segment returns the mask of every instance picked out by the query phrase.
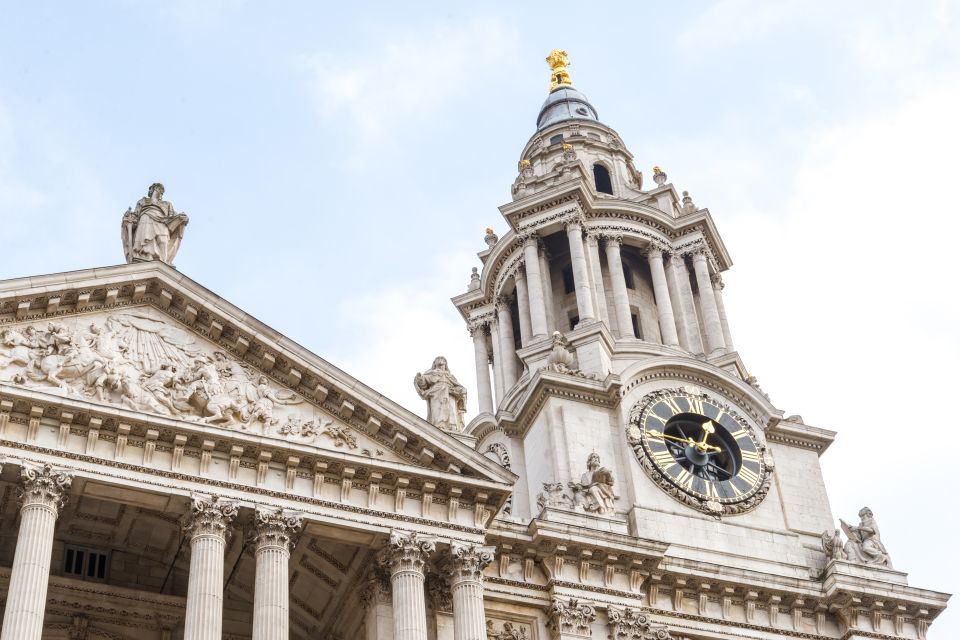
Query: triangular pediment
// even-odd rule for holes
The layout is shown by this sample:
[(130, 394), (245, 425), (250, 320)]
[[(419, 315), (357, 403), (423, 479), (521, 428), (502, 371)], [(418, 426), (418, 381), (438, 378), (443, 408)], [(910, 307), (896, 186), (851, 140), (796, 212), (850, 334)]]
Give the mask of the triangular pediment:
[(506, 484), (512, 482), (512, 475), (447, 432), (441, 431), (162, 263), (152, 262), (0, 282), (0, 383), (64, 396), (68, 400), (121, 408), (143, 414), (228, 429), (239, 437), (264, 438), (366, 457), (374, 463), (402, 464)]

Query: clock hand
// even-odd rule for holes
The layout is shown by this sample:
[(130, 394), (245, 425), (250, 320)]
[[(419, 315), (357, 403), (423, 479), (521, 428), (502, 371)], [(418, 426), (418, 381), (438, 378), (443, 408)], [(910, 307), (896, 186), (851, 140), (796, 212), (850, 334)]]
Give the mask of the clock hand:
[(691, 438), (681, 438), (673, 436), (654, 430), (648, 430), (648, 433), (654, 436), (654, 437), (658, 437), (672, 440), (686, 444), (691, 444), (695, 445), (697, 443)]
[(721, 452), (720, 448), (713, 445), (710, 445), (706, 442), (708, 437), (715, 432), (715, 428), (714, 428), (711, 420), (707, 420), (702, 424), (703, 436), (699, 442), (690, 441), (696, 448), (702, 452), (706, 452), (712, 450), (716, 452)]

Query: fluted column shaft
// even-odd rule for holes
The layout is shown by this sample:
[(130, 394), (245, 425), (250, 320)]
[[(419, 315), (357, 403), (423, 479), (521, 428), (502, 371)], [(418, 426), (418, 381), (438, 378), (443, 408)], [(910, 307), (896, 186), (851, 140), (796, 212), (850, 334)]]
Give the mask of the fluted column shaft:
[(281, 510), (270, 511), (258, 509), (256, 513), (254, 534), (256, 570), (253, 610), (253, 627), (252, 640), (289, 640), (289, 561), (295, 538), (302, 524), (302, 517), (294, 514), (287, 515)]
[(470, 330), (474, 345), (479, 412), (493, 413), (493, 398), (490, 377), (490, 369), (488, 359), (488, 348), (487, 323), (473, 325)]
[(211, 499), (194, 497), (191, 518), (185, 530), (190, 539), (191, 557), (185, 617), (184, 640), (221, 640), (222, 636), (224, 572), (224, 553), (230, 525), (237, 512), (235, 504), (221, 501), (215, 497)]
[(630, 310), (628, 294), (624, 273), (621, 254), (621, 238), (618, 236), (605, 238), (605, 247), (613, 294), (615, 312), (620, 337), (635, 337)]
[(530, 236), (524, 240), (523, 248), (530, 322), (531, 338), (536, 339), (545, 337), (548, 334), (546, 300), (544, 293), (544, 278), (541, 272), (540, 254), (538, 248), (538, 237)]
[(688, 348), (693, 354), (700, 354), (704, 352), (696, 310), (689, 278), (689, 272), (683, 257), (675, 254), (672, 259), (678, 286), (680, 290), (681, 306), (683, 310), (684, 324), (686, 329)]
[(712, 278), (714, 293), (722, 327), (724, 340), (727, 351), (735, 351), (727, 317), (722, 297), (722, 290), (724, 285), (719, 274), (714, 274)]
[(490, 334), (491, 340), (490, 357), (492, 364), (496, 397), (495, 407), (502, 401), (504, 392), (503, 378), (502, 357), (500, 351), (500, 339), (498, 326), (498, 322), (495, 320), (490, 323)]
[(586, 242), (587, 252), (590, 270), (592, 274), (592, 280), (595, 308), (595, 316), (609, 326), (610, 324), (606, 302), (605, 290), (604, 285), (599, 254), (598, 239), (596, 233), (590, 233), (587, 237)]
[[(539, 258), (539, 268), (541, 276), (543, 296), (545, 308), (546, 324), (545, 334), (548, 335), (554, 330), (558, 328), (555, 316), (554, 307), (553, 287), (549, 262), (545, 248), (538, 244)], [(528, 270), (528, 280), (530, 280), (529, 272)]]
[(594, 320), (592, 288), (588, 271), (586, 255), (582, 236), (583, 232), (580, 221), (567, 222), (566, 229), (569, 244), (579, 318), (581, 323)]
[(674, 256), (667, 255), (665, 271), (668, 289), (675, 321), (675, 325), (680, 347), (685, 350), (692, 351), (688, 341), (687, 328), (681, 300), (681, 294), (677, 278), (677, 274), (674, 264)]
[(711, 356), (721, 354), (725, 351), (725, 345), (721, 321), (708, 268), (706, 252), (702, 250), (694, 253), (693, 258), (694, 271), (697, 282), (700, 306), (702, 312), (707, 341), (707, 351)]
[(409, 534), (395, 531), (391, 533), (390, 541), (384, 555), (385, 563), (389, 566), (394, 620), (394, 640), (427, 640), (426, 607), (424, 589), (424, 567), (427, 557), (435, 551), (434, 541), (413, 533)]
[(513, 328), (509, 302), (502, 297), (496, 302), (499, 328), (501, 364), (503, 376), (503, 389), (505, 395), (517, 381), (517, 368)]
[(522, 268), (517, 270), (514, 277), (518, 307), (519, 322), (521, 337), (521, 345), (526, 346), (530, 341), (532, 337), (531, 318), (531, 308), (529, 302), (528, 289), (526, 277)]
[(494, 547), (470, 546), (451, 542), (449, 567), (451, 578), (451, 595), (453, 607), (454, 627), (454, 640), (486, 640), (486, 627), (483, 596), (483, 569), (493, 561)]
[(0, 640), (41, 640), (56, 521), (72, 479), (68, 474), (55, 470), (49, 466), (37, 467), (25, 465), (21, 470), (22, 492), (20, 515), (21, 519), (12, 567)]
[(652, 246), (647, 252), (648, 263), (650, 267), (661, 335), (663, 344), (671, 346), (678, 346), (679, 342), (673, 310), (663, 262), (663, 250)]

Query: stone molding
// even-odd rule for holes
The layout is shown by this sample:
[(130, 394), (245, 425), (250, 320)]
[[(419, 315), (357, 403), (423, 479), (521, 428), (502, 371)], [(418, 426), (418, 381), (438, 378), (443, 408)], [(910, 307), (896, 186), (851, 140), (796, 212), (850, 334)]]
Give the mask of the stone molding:
[(253, 529), (251, 537), (258, 553), (261, 549), (278, 548), (290, 553), (296, 545), (298, 535), (302, 527), (303, 521), (302, 514), (288, 512), (281, 508), (261, 508), (256, 508), (253, 518)]
[(415, 532), (409, 533), (395, 530), (391, 532), (388, 544), (382, 552), (381, 560), (389, 569), (391, 576), (403, 572), (414, 572), (422, 574), (426, 562), (436, 549), (436, 544), (434, 538), (422, 535)]
[(25, 462), (21, 467), (21, 484), (18, 488), (18, 495), (20, 502), (21, 510), (30, 507), (42, 507), (57, 513), (65, 505), (67, 498), (67, 492), (72, 484), (73, 476), (67, 471), (56, 469), (49, 464), (35, 465)]
[(185, 534), (192, 540), (201, 537), (216, 537), (225, 541), (229, 538), (231, 525), (238, 511), (236, 504), (230, 501), (221, 500), (219, 496), (205, 497), (194, 495), (192, 499), (191, 512), (184, 527)]

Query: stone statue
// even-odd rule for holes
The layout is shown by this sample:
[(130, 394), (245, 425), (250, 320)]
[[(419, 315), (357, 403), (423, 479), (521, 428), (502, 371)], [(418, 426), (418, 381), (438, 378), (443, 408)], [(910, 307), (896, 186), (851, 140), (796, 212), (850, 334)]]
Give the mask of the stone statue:
[(892, 568), (892, 564), (889, 554), (881, 541), (879, 529), (872, 512), (867, 506), (858, 511), (860, 522), (858, 526), (852, 526), (840, 519), (841, 527), (849, 540), (844, 546), (844, 552), (849, 561)]
[(423, 373), (416, 374), (414, 381), (415, 387), (421, 398), (427, 401), (428, 407), (427, 421), (444, 430), (460, 432), (464, 429), (463, 415), (466, 410), (467, 391), (457, 380), (449, 370), (446, 359), (441, 356), (435, 359), (431, 369)]
[(591, 453), (587, 461), (587, 470), (581, 477), (580, 482), (569, 482), (569, 487), (573, 490), (576, 504), (583, 506), (585, 511), (603, 514), (610, 514), (614, 512), (614, 503), (616, 499), (613, 489), (614, 480), (611, 471), (601, 466), (599, 455), (595, 453)]
[(179, 248), (185, 228), (189, 220), (186, 214), (176, 212), (170, 203), (162, 199), (164, 188), (161, 183), (154, 183), (149, 187), (147, 196), (139, 200), (134, 209), (128, 209), (122, 219), (121, 232), (124, 251), (127, 262), (159, 260), (171, 264)]
[(827, 555), (828, 559), (835, 559), (846, 560), (847, 558), (843, 548), (843, 542), (840, 530), (837, 529), (832, 532), (828, 530), (824, 531), (821, 538), (823, 551)]

